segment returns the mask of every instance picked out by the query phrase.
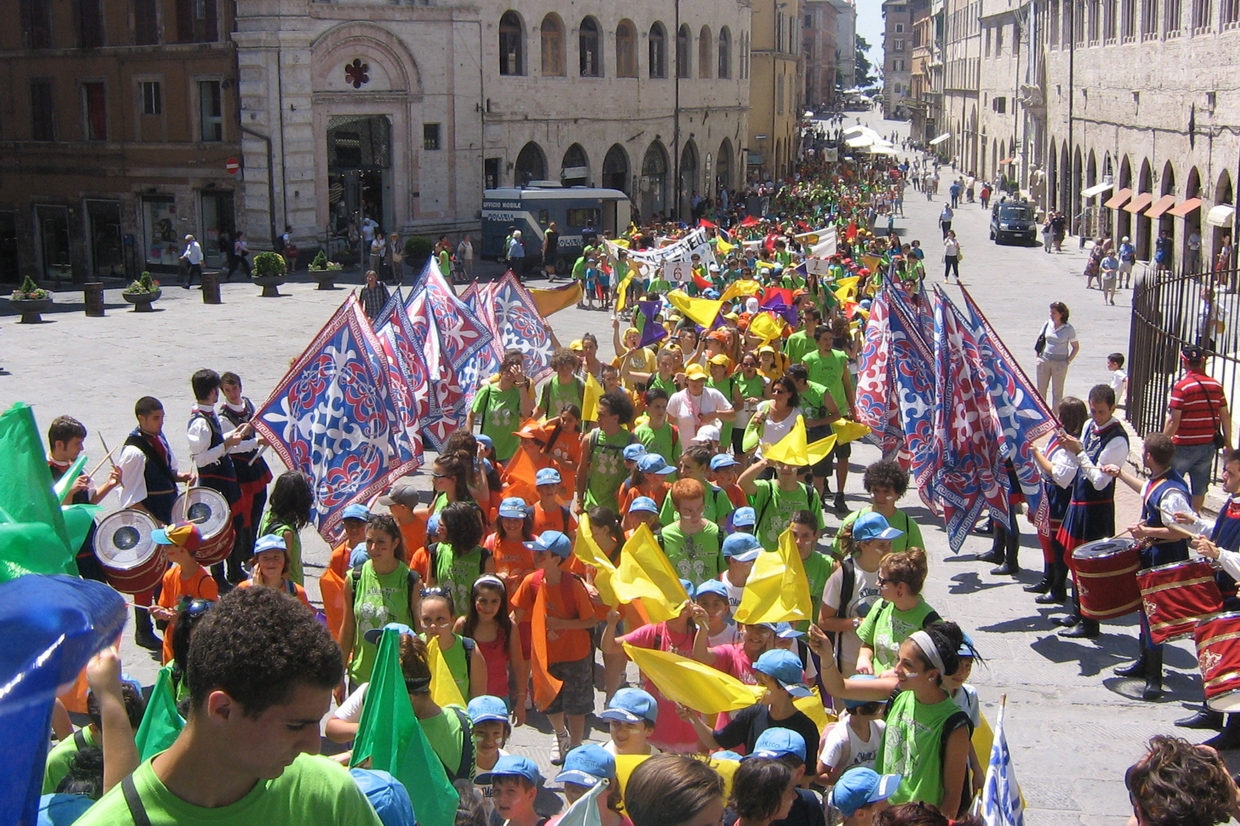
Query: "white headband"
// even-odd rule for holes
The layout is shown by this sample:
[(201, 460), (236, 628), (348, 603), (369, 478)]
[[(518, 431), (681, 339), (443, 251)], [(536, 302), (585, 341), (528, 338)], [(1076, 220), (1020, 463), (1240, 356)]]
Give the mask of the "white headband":
[(933, 640), (928, 633), (922, 630), (918, 630), (909, 636), (909, 639), (915, 643), (923, 652), (932, 666), (936, 668), (942, 676), (947, 676), (947, 672), (942, 658)]

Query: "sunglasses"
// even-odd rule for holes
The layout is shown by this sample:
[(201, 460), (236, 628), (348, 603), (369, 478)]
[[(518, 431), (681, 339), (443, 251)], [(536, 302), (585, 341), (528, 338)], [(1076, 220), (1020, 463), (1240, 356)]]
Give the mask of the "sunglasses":
[(432, 472), (432, 477), (437, 479), (442, 478), (448, 478), (451, 474), (435, 472)]
[(894, 586), (902, 583), (905, 581), (898, 579), (886, 578), (880, 575), (877, 579), (877, 584), (881, 586), (884, 585), (890, 585)]
[(441, 597), (448, 596), (450, 593), (449, 589), (437, 586), (433, 587), (423, 588), (420, 592), (420, 597)]

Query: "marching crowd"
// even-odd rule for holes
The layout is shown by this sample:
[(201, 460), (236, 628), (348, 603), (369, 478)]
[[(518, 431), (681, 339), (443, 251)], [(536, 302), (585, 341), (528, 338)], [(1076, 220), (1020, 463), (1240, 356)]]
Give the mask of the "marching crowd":
[[(746, 219), (728, 231), (708, 229), (714, 263), (696, 261), (686, 297), (722, 302), (710, 323), (696, 323), (639, 253), (674, 241), (685, 228), (658, 224), (587, 247), (578, 266), (595, 299), (617, 303), (610, 360), (592, 333), (553, 353), (550, 377), (537, 387), (520, 351), (510, 351), (430, 468), (430, 497), (406, 483), (344, 510), (340, 535), (319, 581), (321, 611), (308, 600), (299, 534), (310, 524), (315, 491), (297, 470), (272, 478), (239, 376), (202, 369), (190, 378), (195, 401), (187, 431), (194, 472), (179, 469), (157, 398), (138, 399), (135, 426), (103, 485), (82, 477), (70, 488), (73, 501), (97, 501), (117, 487), (122, 507), (146, 512), (170, 564), (155, 588), (134, 594), (135, 640), (165, 663), (155, 690), (171, 692), (185, 726), (164, 751), (141, 761), (133, 736), (143, 719), (144, 691), (123, 679), (116, 653), (106, 649), (88, 665), (90, 724), (76, 733), (59, 712), (43, 785), (46, 822), (94, 824), (317, 822), (411, 824), (423, 789), (405, 788), (388, 774), (318, 756), (321, 734), (346, 750), (359, 734), (385, 635), (399, 635), (399, 665), (410, 705), (445, 777), (460, 794), (456, 823), (539, 826), (559, 819), (553, 784), (569, 804), (604, 783), (596, 816), (606, 826), (798, 826), (974, 823), (989, 754), (976, 747), (982, 709), (969, 677), (981, 658), (965, 628), (944, 618), (920, 595), (930, 567), (918, 523), (896, 505), (911, 480), (894, 456), (864, 468), (865, 502), (848, 502), (856, 376), (870, 296), (883, 287), (919, 300), (925, 272), (919, 245), (882, 232), (883, 216), (899, 211), (906, 169), (824, 164), (779, 190), (771, 202), (796, 219)], [(1065, 637), (1094, 637), (1099, 627), (1068, 587), (1075, 548), (1114, 536), (1116, 480), (1136, 488), (1146, 503), (1141, 522), (1129, 528), (1145, 568), (1189, 558), (1189, 547), (1222, 565), (1218, 580), (1233, 601), (1240, 567), (1240, 503), (1209, 526), (1196, 516), (1206, 481), (1200, 458), (1226, 447), (1224, 485), (1240, 493), (1240, 452), (1233, 451), (1225, 398), (1203, 369), (1204, 352), (1189, 348), (1166, 435), (1146, 436), (1147, 483), (1123, 470), (1129, 447), (1110, 385), (1057, 401), (1060, 430), (1037, 453), (1048, 509), (1032, 515), (1045, 553), (1038, 602), (1067, 603)], [(1141, 824), (1211, 823), (1237, 809), (1239, 797), (1216, 752), (1158, 737), (1126, 779)], [(642, 649), (675, 655), (754, 688), (752, 706), (703, 714), (649, 672), (627, 684), (629, 653)], [(755, 564), (793, 544), (812, 607), (802, 622), (736, 622)], [(585, 543), (624, 573), (629, 550), (650, 538), (686, 598), (656, 611), (609, 601)], [(225, 560), (202, 566), (203, 528), (175, 506), (190, 476), (225, 498), (235, 539)], [(507, 746), (513, 730), (542, 716), (550, 726), (556, 774), (544, 777), (535, 761)], [(85, 426), (63, 416), (51, 425), (49, 460), (57, 478), (81, 452)], [(1142, 623), (1139, 660), (1123, 673), (1144, 679), (1147, 699), (1161, 695), (1161, 647)], [(992, 519), (994, 575), (1018, 573), (1019, 524)], [(820, 221), (839, 227), (839, 243), (822, 268), (806, 266)], [(108, 579), (88, 540), (77, 560), (83, 577)], [(1240, 747), (1240, 718), (1232, 715), (1215, 746)], [(443, 675), (449, 675), (460, 704), (440, 704)], [(605, 736), (590, 736), (590, 716), (607, 725)], [(1200, 717), (1222, 728), (1222, 717), (1203, 707)], [(826, 511), (842, 519), (829, 533)]]

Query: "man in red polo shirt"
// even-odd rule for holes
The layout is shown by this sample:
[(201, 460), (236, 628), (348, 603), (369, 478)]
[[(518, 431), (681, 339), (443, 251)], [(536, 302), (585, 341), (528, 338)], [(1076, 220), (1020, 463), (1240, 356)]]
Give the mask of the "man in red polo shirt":
[[(1232, 448), (1231, 417), (1223, 390), (1219, 382), (1204, 372), (1205, 350), (1198, 346), (1187, 346), (1182, 349), (1181, 358), (1186, 373), (1172, 388), (1169, 405), (1170, 417), (1163, 432), (1171, 437), (1176, 447), (1173, 468), (1189, 480), (1194, 510), (1200, 511), (1204, 502), (1214, 456), (1220, 448), (1229, 452)], [(1225, 444), (1220, 447), (1214, 441), (1216, 431), (1221, 431)]]

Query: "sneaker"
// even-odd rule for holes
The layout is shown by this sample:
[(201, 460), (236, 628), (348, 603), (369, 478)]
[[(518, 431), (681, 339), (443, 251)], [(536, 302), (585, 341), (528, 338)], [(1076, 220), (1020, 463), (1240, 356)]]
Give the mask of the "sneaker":
[(567, 731), (559, 731), (554, 733), (556, 740), (553, 755), (550, 761), (551, 764), (557, 766), (563, 765), (565, 756), (571, 749), (571, 737)]

